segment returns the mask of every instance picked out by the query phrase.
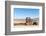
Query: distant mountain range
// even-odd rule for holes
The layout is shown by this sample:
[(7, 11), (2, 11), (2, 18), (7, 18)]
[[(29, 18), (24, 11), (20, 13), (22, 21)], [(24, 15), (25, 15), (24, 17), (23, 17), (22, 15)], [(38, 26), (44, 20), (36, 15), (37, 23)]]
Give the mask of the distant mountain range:
[(34, 18), (33, 21), (38, 21), (40, 19), (38, 18)]
[[(35, 19), (30, 19), (33, 21), (39, 21), (39, 18), (33, 18)], [(18, 20), (16, 21), (22, 20), (20, 21), (25, 20), (27, 19), (25, 19), (14, 19), (14, 21)]]

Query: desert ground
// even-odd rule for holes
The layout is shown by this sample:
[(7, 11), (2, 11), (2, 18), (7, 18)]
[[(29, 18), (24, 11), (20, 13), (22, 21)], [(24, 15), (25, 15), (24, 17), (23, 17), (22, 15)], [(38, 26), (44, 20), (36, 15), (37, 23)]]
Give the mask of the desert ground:
[(31, 25), (35, 24), (38, 25), (39, 21), (38, 19), (31, 19), (29, 22), (29, 19), (26, 23), (26, 19), (15, 19), (14, 22), (14, 26), (17, 25), (21, 25), (22, 26), (23, 25), (28, 26), (26, 25)]

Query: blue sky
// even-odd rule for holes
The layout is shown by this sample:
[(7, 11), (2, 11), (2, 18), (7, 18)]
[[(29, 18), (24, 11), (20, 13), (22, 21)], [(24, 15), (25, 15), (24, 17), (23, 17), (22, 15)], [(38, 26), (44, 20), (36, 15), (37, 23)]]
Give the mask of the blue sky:
[(39, 17), (39, 9), (35, 9), (29, 8), (31, 9), (27, 8), (14, 8), (14, 18), (15, 16), (17, 20), (18, 19), (29, 17)]

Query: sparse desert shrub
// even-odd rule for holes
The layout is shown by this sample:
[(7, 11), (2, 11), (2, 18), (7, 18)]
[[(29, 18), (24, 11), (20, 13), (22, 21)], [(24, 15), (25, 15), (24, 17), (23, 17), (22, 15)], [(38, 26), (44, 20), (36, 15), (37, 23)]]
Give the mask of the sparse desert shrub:
[(37, 22), (33, 22), (33, 25), (38, 25), (38, 23)]

